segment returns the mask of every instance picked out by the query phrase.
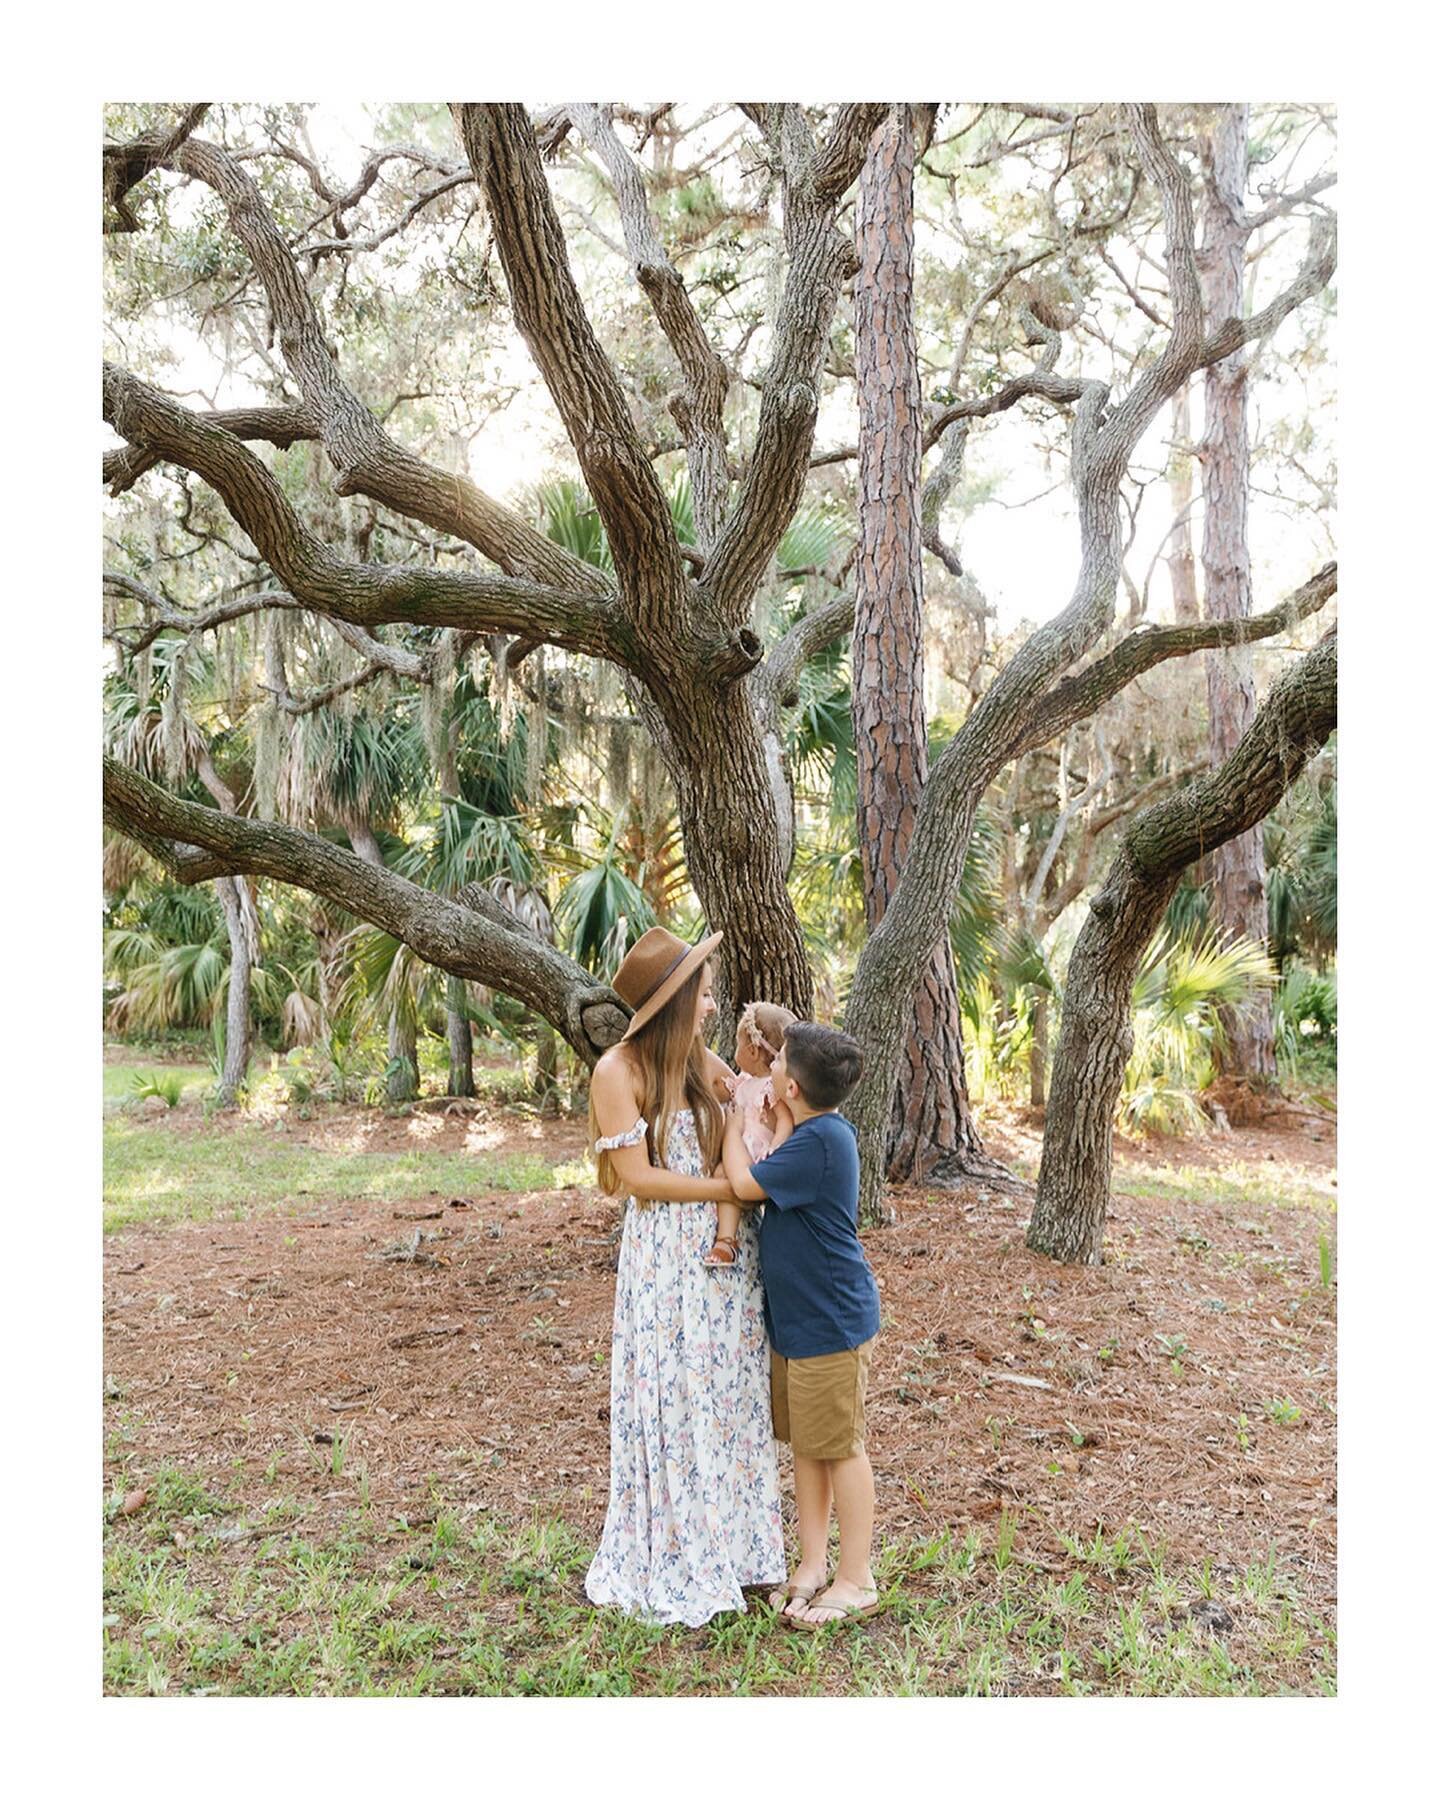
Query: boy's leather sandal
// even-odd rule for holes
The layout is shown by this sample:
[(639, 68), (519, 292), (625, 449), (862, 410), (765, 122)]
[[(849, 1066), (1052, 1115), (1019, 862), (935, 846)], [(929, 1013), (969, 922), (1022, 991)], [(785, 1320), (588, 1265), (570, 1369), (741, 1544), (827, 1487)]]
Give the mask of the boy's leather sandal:
[(715, 1268), (733, 1266), (738, 1259), (739, 1245), (737, 1237), (727, 1235), (717, 1236), (711, 1249), (704, 1260), (705, 1266)]

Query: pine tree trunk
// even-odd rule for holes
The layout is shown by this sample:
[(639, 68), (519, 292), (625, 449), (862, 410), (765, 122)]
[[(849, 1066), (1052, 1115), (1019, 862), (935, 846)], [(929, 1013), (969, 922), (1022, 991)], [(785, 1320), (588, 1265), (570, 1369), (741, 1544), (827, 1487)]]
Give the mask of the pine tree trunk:
[(1175, 623), (1197, 623), (1201, 616), (1197, 587), (1191, 516), (1194, 486), (1190, 385), (1187, 381), (1177, 392), (1172, 401), (1172, 445), (1168, 473), (1168, 484), (1174, 524), (1167, 551)]
[(473, 1072), (473, 1045), (471, 1023), (466, 1011), (467, 985), (460, 977), (448, 976), (446, 983), (446, 1014), (449, 1067), (447, 1090), (448, 1096), (473, 1098), (476, 1093)]
[[(857, 762), (858, 826), (868, 926), (875, 928), (900, 879), (927, 770), (924, 674), (922, 538), (919, 484), (923, 422), (913, 314), (913, 193), (914, 133), (909, 107), (898, 106), (872, 140), (858, 188), (856, 226), (860, 267), (855, 286), (856, 362), (860, 417), (858, 481), (860, 542), (857, 554), (852, 703)], [(941, 944), (929, 961), (914, 996), (886, 1146), (888, 1179), (905, 1182), (925, 1181), (938, 1162), (952, 1180), (963, 1176), (972, 1158), (984, 1157), (969, 1109), (954, 970), (948, 944)]]
[[(1205, 510), (1202, 540), (1206, 612), (1209, 619), (1236, 619), (1251, 615), (1251, 587), (1247, 524), (1249, 465), (1247, 410), (1248, 368), (1244, 353), (1236, 353), (1206, 369), (1202, 483)], [(1247, 105), (1222, 105), (1208, 143), (1209, 180), (1206, 187), (1200, 269), (1207, 319), (1212, 326), (1242, 314), (1247, 225), (1235, 215), (1243, 210), (1247, 171)], [(1262, 834), (1258, 826), (1214, 850), (1206, 872), (1212, 895), (1212, 922), (1226, 934), (1244, 933), (1263, 943), (1268, 934)], [(1210, 761), (1216, 768), (1230, 755), (1255, 716), (1253, 658), (1248, 645), (1210, 652), (1207, 661)], [(1272, 1019), (1268, 997), (1262, 996), (1240, 1008), (1222, 1010), (1223, 1043), (1216, 1064), (1241, 1079), (1271, 1083), (1276, 1075)]]
[(221, 877), (214, 884), (224, 914), (229, 942), (230, 969), (227, 1007), (224, 1064), (217, 1096), (219, 1106), (227, 1109), (235, 1106), (247, 1078), (251, 1052), (252, 949), (239, 887), (243, 877)]

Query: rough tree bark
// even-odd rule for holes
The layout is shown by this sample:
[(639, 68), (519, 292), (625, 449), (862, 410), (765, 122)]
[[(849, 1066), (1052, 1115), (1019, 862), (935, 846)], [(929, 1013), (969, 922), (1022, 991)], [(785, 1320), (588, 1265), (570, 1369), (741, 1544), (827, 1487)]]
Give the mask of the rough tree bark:
[[(1210, 620), (1245, 619), (1251, 612), (1251, 578), (1248, 545), (1248, 358), (1239, 350), (1207, 367), (1204, 379), (1205, 420), (1201, 462), (1204, 509), (1201, 550), (1206, 614)], [(1199, 267), (1207, 318), (1212, 324), (1242, 313), (1246, 251), (1251, 229), (1243, 209), (1248, 166), (1248, 105), (1221, 105), (1204, 146), (1206, 168)], [(1214, 924), (1226, 934), (1245, 934), (1264, 944), (1268, 933), (1262, 830), (1257, 826), (1216, 847), (1206, 864)], [(1215, 767), (1231, 754), (1256, 715), (1252, 651), (1245, 644), (1212, 652), (1207, 659), (1210, 758)], [(1240, 1079), (1271, 1083), (1276, 1073), (1272, 1015), (1268, 997), (1261, 995), (1241, 1007), (1223, 1009), (1216, 1065)]]
[(1172, 441), (1167, 476), (1173, 520), (1167, 553), (1175, 623), (1193, 623), (1201, 617), (1197, 587), (1191, 516), (1194, 498), (1194, 480), (1190, 394), (1190, 385), (1187, 381), (1177, 392), (1172, 402)]
[(446, 1013), (449, 1066), (447, 1081), (447, 1096), (473, 1098), (476, 1093), (473, 1072), (473, 1043), (470, 1019), (466, 1011), (467, 991), (465, 982), (452, 974), (446, 978)]
[(225, 815), (216, 809), (181, 800), (126, 765), (103, 758), (104, 820), (137, 841), (184, 884), (239, 873), (278, 880), (319, 895), (399, 938), (434, 967), (502, 990), (548, 1018), (588, 1065), (622, 1036), (630, 1012), (622, 1000), (570, 958), (548, 945), (476, 883), (452, 898), (431, 892), (316, 835), (281, 824)]
[[(1247, 322), (1231, 317), (1207, 335), (1195, 262), (1190, 182), (1161, 135), (1154, 106), (1146, 104), (1123, 109), (1144, 172), (1159, 190), (1174, 321), (1163, 349), (1118, 400), (1101, 381), (1055, 376), (1053, 351), (1030, 376), (1017, 377), (986, 398), (949, 406), (930, 423), (933, 439), (958, 418), (998, 411), (1031, 393), (1074, 408), (1072, 471), (1080, 538), (1080, 568), (1073, 597), (1057, 616), (1032, 634), (980, 698), (930, 774), (916, 817), (906, 869), (882, 919), (862, 949), (847, 1011), (847, 1027), (865, 1047), (866, 1073), (846, 1108), (860, 1136), (862, 1178), (861, 1217), (868, 1221), (881, 1217), (885, 1141), (909, 1011), (896, 1005), (943, 936), (963, 868), (978, 804), (988, 784), (1013, 757), (1095, 709), (1084, 700), (1124, 686), (1122, 671), (1205, 628), (1139, 629), (1077, 676), (1062, 681), (1065, 671), (1097, 647), (1114, 617), (1121, 558), (1120, 483), (1142, 436), (1174, 393), (1196, 370), (1263, 334), (1327, 281), (1334, 267), (1334, 238), (1322, 220), (1313, 224), (1309, 254), (1296, 282)], [(1035, 342), (1058, 342), (1056, 334), (1033, 321)], [(1208, 628), (1217, 633), (1237, 630), (1228, 622)]]
[[(852, 709), (857, 765), (857, 820), (867, 926), (877, 925), (901, 876), (927, 771), (920, 466), (923, 422), (913, 300), (913, 181), (916, 131), (911, 107), (895, 106), (873, 138), (858, 185), (856, 207), (855, 358), (859, 407), (858, 507), (859, 545), (855, 560)], [(983, 1156), (966, 1092), (960, 1012), (948, 936), (933, 949), (916, 991), (894, 1098), (886, 1161), (890, 1181), (922, 1182), (942, 1157), (955, 1178), (965, 1161)]]
[[(633, 629), (630, 668), (646, 692), (646, 716), (674, 779), (691, 878), (710, 925), (726, 933), (716, 957), (723, 1046), (740, 1003), (761, 996), (808, 1014), (813, 993), (799, 923), (786, 890), (775, 802), (759, 721), (741, 679), (761, 658), (749, 620), (756, 591), (803, 491), (818, 404), (821, 364), (841, 283), (854, 255), (834, 224), (835, 205), (859, 168), (878, 107), (841, 108), (829, 139), (818, 146), (799, 107), (768, 108), (767, 127), (783, 163), (789, 264), (749, 471), (722, 520), (723, 483), (714, 454), (717, 376), (692, 310), (669, 263), (655, 256), (633, 188), (622, 182), (621, 207), (639, 277), (687, 377), (677, 414), (704, 485), (702, 510), (714, 538), (696, 582), (681, 555), (663, 495), (636, 433), (615, 374), (595, 338), (576, 289), (530, 121), (519, 106), (462, 106), (455, 109), (466, 154), (487, 198), (517, 323), (557, 405), (611, 543), (622, 611)], [(585, 127), (615, 163), (613, 135), (591, 109), (582, 109)]]
[[(347, 386), (291, 250), (244, 167), (219, 147), (190, 136), (163, 163), (214, 188), (268, 293), (286, 363), (304, 398), (299, 410), (207, 418), (188, 413), (119, 370), (107, 370), (106, 415), (130, 443), (106, 468), (117, 485), (162, 456), (202, 473), (301, 604), (352, 627), (400, 619), (512, 635), (519, 647), (546, 640), (618, 662), (643, 692), (676, 782), (689, 865), (710, 923), (726, 933), (717, 963), (728, 1016), (740, 1000), (761, 995), (809, 1011), (811, 982), (777, 844), (775, 799), (758, 721), (740, 679), (761, 657), (749, 620), (755, 592), (804, 488), (830, 321), (854, 252), (833, 221), (882, 106), (842, 106), (821, 142), (797, 105), (758, 108), (785, 182), (787, 273), (753, 455), (733, 505), (723, 512), (729, 466), (715, 448), (724, 371), (705, 341), (678, 275), (648, 239), (635, 255), (643, 286), (680, 362), (686, 382), (675, 409), (702, 484), (699, 511), (712, 542), (699, 583), (691, 580), (665, 502), (617, 381), (580, 304), (531, 123), (520, 106), (459, 106), (454, 110), (471, 169), (485, 193), (514, 312), (560, 413), (611, 541), (618, 590), (463, 479), (429, 467), (389, 436)], [(305, 532), (239, 436), (317, 437), (337, 472), (339, 493), (362, 493), (471, 543), (505, 572), (500, 576), (348, 565)], [(605, 117), (589, 108), (585, 122), (610, 153), (617, 149)], [(644, 234), (631, 183), (621, 197), (627, 226)]]
[(1270, 812), (1335, 726), (1337, 654), (1333, 630), (1277, 686), (1227, 761), (1197, 783), (1140, 814), (1128, 829), (1102, 889), (1093, 901), (1071, 957), (1049, 1103), (1035, 1207), (1026, 1240), (1031, 1249), (1067, 1262), (1100, 1262), (1110, 1183), (1114, 1115), (1133, 1041), (1131, 995), (1135, 972), (1185, 869), (1202, 851), (1252, 828)]
[(251, 997), (254, 948), (247, 909), (242, 900), (243, 880), (238, 877), (221, 877), (214, 884), (226, 922), (230, 958), (224, 1062), (216, 1100), (221, 1108), (234, 1107), (247, 1078), (252, 1046)]

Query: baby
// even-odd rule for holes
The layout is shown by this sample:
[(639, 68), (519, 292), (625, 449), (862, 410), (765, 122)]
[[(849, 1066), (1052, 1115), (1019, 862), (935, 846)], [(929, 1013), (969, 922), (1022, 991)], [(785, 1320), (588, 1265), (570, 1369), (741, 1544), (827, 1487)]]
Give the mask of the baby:
[[(745, 1007), (737, 1023), (736, 1058), (741, 1074), (729, 1078), (732, 1111), (740, 1116), (743, 1143), (752, 1162), (764, 1158), (789, 1136), (794, 1127), (788, 1108), (775, 1100), (769, 1071), (780, 1050), (786, 1027), (796, 1022), (796, 1016), (783, 1006), (753, 1001)], [(738, 1257), (738, 1230), (741, 1208), (732, 1202), (717, 1205), (717, 1235), (704, 1263), (709, 1268), (733, 1267)]]

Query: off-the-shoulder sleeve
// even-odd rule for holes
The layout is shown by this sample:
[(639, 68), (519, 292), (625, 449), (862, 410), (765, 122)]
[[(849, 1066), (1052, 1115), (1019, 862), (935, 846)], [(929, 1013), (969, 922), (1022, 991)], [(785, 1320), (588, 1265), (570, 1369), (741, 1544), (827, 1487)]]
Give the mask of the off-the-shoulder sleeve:
[(647, 1121), (641, 1116), (629, 1130), (616, 1136), (597, 1138), (594, 1148), (597, 1152), (613, 1150), (638, 1144), (644, 1139), (648, 1128)]

